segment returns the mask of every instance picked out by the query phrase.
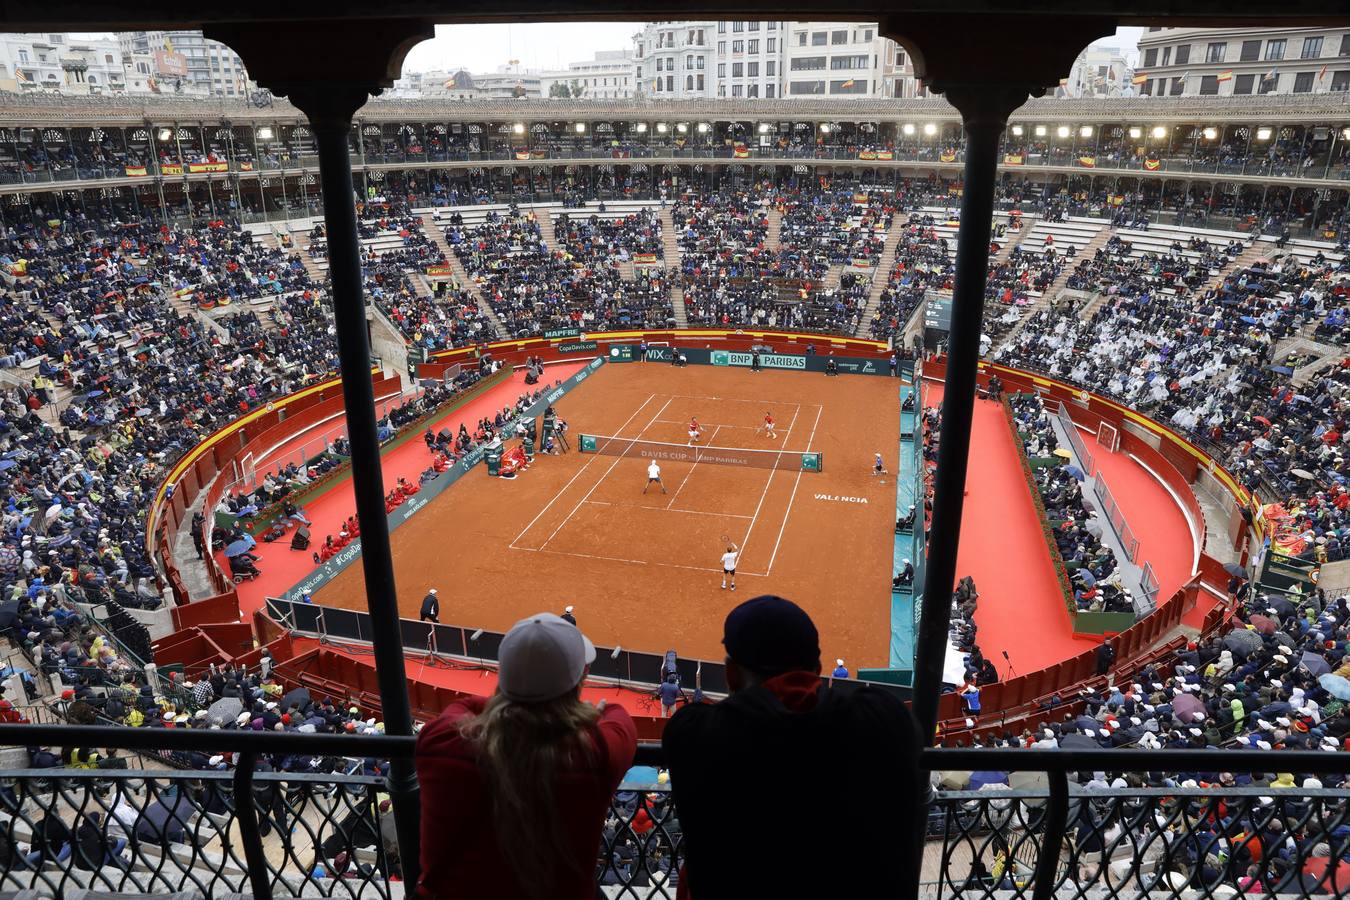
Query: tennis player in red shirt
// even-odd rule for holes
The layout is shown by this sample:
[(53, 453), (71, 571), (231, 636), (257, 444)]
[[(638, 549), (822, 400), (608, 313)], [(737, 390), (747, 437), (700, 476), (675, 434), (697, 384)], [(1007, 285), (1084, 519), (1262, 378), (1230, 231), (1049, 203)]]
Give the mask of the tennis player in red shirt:
[(416, 897), (491, 897), (495, 900), (594, 900), (596, 862), (603, 824), (614, 792), (632, 762), (636, 748), (636, 727), (623, 707), (592, 706), (580, 700), (580, 685), (596, 652), (591, 642), (574, 626), (556, 615), (541, 613), (517, 622), (501, 642), (498, 690), (490, 699), (470, 697), (451, 704), (419, 734), (415, 760), (421, 789), (421, 878)]

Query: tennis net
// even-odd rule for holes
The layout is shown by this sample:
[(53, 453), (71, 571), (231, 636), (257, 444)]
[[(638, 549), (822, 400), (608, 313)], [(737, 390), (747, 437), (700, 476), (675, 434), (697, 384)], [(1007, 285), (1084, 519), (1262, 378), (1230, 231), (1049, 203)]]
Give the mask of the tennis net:
[(580, 434), (577, 447), (583, 453), (654, 460), (658, 462), (683, 462), (770, 469), (784, 469), (809, 472), (820, 472), (823, 468), (823, 453), (811, 451), (765, 450), (697, 445), (691, 446), (678, 444), (608, 436)]

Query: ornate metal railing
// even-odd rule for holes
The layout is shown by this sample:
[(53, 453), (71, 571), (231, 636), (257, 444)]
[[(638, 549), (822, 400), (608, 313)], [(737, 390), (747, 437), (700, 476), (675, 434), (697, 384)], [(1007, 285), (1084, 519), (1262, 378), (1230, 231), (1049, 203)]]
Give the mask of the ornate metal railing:
[[(922, 764), (955, 790), (937, 790), (927, 812), (922, 864), (896, 869), (911, 890), (919, 885), (975, 897), (1199, 897), (1340, 895), (1350, 846), (1349, 789), (1199, 786), (1226, 773), (1278, 771), (1333, 775), (1350, 768), (1347, 758), (1334, 753), (1203, 750), (936, 750), (925, 750)], [(44, 726), (0, 726), (0, 742), (235, 752), (234, 771), (31, 769), (0, 771), (0, 890), (29, 889), (55, 896), (77, 888), (143, 893), (187, 892), (191, 895), (392, 897), (403, 872), (381, 778), (360, 771), (414, 750), (414, 738)], [(596, 879), (605, 896), (674, 898), (685, 845), (668, 783), (623, 783), (612, 802), (596, 861)], [(283, 757), (324, 759), (324, 772), (257, 772), (258, 762)], [(1139, 773), (1136, 787), (1094, 789), (1085, 783), (1095, 773)], [(639, 746), (638, 764), (660, 765), (659, 746)]]

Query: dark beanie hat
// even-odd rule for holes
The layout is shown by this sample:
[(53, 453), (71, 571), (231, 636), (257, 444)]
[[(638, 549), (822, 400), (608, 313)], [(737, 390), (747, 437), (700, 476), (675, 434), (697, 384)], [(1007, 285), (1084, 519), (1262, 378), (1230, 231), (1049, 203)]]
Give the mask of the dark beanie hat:
[(723, 643), (729, 658), (739, 665), (761, 674), (772, 675), (793, 670), (818, 670), (820, 662), (818, 631), (808, 614), (793, 602), (774, 595), (762, 595), (744, 602), (732, 610), (725, 619)]

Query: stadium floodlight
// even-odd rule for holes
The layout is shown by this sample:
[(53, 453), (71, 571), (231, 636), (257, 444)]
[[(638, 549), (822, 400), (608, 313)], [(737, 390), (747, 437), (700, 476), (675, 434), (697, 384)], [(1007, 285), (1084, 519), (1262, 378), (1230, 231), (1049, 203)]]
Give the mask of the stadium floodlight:
[(1138, 139), (1142, 136), (1142, 128), (1135, 126), (1128, 129), (1129, 138)]
[(829, 123), (822, 123), (819, 127), (820, 131), (824, 134), (828, 134), (831, 129)]
[(683, 123), (679, 123), (676, 127), (677, 131), (682, 134), (687, 133), (688, 129), (687, 124)]
[(157, 139), (162, 142), (166, 142), (172, 137), (173, 133), (170, 128), (165, 127), (158, 130)]
[(1047, 133), (1047, 128), (1043, 125), (1037, 125), (1034, 129), (1034, 135), (1037, 137), (1044, 137)]
[(523, 123), (515, 123), (513, 126), (513, 132), (518, 135), (523, 134), (525, 130), (525, 127)]
[(1080, 126), (1079, 133), (1080, 137), (1085, 138), (1090, 138), (1093, 133), (1093, 127), (1089, 125)]
[(760, 123), (758, 127), (758, 131), (761, 135), (769, 132), (771, 126), (767, 123)]
[(1070, 133), (1069, 127), (1065, 125), (1060, 125), (1057, 129), (1056, 133), (1058, 138), (1063, 139), (1068, 138)]
[(1025, 130), (1022, 125), (1013, 125), (1011, 129), (1012, 136), (1020, 137), (1024, 135)]
[(925, 124), (924, 129), (925, 135), (931, 136), (937, 134), (937, 126), (933, 123), (929, 123)]
[(663, 134), (667, 132), (668, 128), (667, 124), (663, 122), (657, 124), (657, 132)]
[(1269, 127), (1259, 127), (1256, 132), (1256, 139), (1260, 141), (1265, 141), (1270, 139), (1273, 130)]
[(710, 128), (709, 124), (705, 122), (701, 122), (697, 124), (697, 129), (700, 134), (703, 134), (708, 132)]
[(636, 124), (636, 131), (639, 133), (645, 133), (648, 129), (648, 125), (644, 122), (640, 122)]
[(1159, 125), (1152, 128), (1152, 137), (1156, 139), (1161, 139), (1165, 137), (1167, 133), (1167, 129), (1163, 126)]
[(574, 125), (576, 133), (584, 133), (586, 129), (585, 123), (578, 122)]
[(915, 132), (915, 126), (911, 123), (904, 124), (902, 129), (904, 134), (908, 136), (912, 136)]
[(274, 136), (274, 132), (271, 126), (263, 126), (258, 129), (258, 137), (263, 140), (271, 140)]
[(1341, 135), (1344, 140), (1350, 141), (1350, 127), (1347, 127), (1342, 130)]
[(1217, 135), (1217, 130), (1211, 126), (1203, 129), (1202, 136), (1207, 140), (1214, 140)]

